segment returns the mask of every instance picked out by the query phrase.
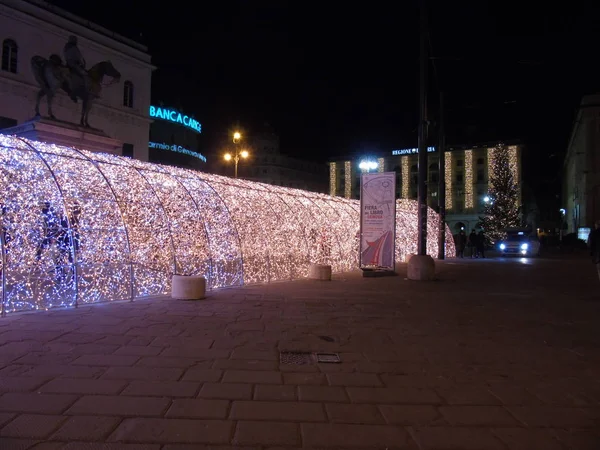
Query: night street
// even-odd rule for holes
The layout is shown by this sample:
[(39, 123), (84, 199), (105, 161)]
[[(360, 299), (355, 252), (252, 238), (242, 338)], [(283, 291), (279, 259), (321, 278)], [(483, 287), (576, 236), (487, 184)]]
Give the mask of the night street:
[[(359, 273), (337, 275), (332, 282), (298, 281), (217, 290), (204, 301), (182, 301), (160, 298), (30, 314), (14, 314), (0, 320), (0, 392), (1, 449), (206, 449), (245, 448), (478, 449), (578, 449), (600, 448), (600, 301), (595, 270), (586, 256), (557, 256), (535, 259), (451, 260), (438, 264), (439, 282), (412, 282), (405, 279), (406, 265), (401, 265), (398, 277), (361, 278)], [(339, 352), (341, 363), (317, 363), (308, 356), (296, 355), (281, 365), (279, 352)]]

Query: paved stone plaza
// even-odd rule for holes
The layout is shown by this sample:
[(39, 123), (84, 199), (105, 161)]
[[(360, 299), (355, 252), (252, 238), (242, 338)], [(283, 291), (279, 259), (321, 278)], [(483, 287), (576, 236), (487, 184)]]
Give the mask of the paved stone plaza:
[[(160, 450), (345, 448), (366, 449), (580, 450), (600, 449), (600, 283), (589, 259), (533, 259), (453, 260), (439, 264), (439, 281), (424, 283), (406, 281), (404, 265), (398, 277), (362, 279), (358, 273), (339, 275), (332, 282), (298, 281), (220, 290), (198, 302), (156, 299), (9, 316), (0, 321), (0, 449)], [(279, 351), (340, 353), (341, 363), (279, 364)]]

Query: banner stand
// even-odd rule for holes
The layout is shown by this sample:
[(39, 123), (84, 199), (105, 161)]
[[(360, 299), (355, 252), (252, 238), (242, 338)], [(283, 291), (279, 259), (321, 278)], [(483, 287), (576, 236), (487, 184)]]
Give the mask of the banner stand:
[(363, 273), (363, 277), (376, 277), (396, 275), (395, 268), (395, 236), (396, 214), (395, 187), (396, 172), (379, 172), (374, 174), (365, 173), (361, 174), (360, 199), (360, 262), (359, 266)]

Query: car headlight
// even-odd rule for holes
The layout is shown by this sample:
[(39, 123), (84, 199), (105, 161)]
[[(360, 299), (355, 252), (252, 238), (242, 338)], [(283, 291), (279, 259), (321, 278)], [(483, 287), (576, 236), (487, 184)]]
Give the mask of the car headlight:
[(503, 250), (506, 248), (505, 244), (501, 243), (499, 246), (500, 249)]
[(527, 243), (523, 243), (521, 246), (521, 250), (526, 250), (528, 249), (528, 245)]

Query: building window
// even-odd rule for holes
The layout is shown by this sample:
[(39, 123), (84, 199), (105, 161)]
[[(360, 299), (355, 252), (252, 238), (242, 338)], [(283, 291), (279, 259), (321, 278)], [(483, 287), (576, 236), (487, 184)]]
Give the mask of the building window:
[(462, 167), (464, 164), (464, 160), (460, 160), (460, 159), (456, 161), (457, 168), (458, 167)]
[(477, 165), (483, 165), (484, 163), (484, 158), (478, 158), (477, 161)]
[(134, 144), (124, 143), (122, 147), (122, 156), (126, 157), (133, 158), (134, 152)]
[(130, 81), (125, 81), (124, 83), (123, 94), (123, 106), (125, 106), (131, 108), (133, 107), (133, 103), (134, 87), (132, 82)]
[(418, 183), (418, 164), (417, 166), (416, 164), (411, 166), (411, 181), (413, 185), (417, 185)]
[(434, 163), (429, 166), (429, 178), (431, 183), (438, 183), (439, 181), (439, 167), (437, 163)]
[(456, 173), (455, 182), (458, 183), (462, 183), (463, 181), (463, 174), (462, 172), (458, 172)]
[(485, 180), (485, 178), (484, 169), (478, 169), (477, 172), (477, 182), (484, 182)]
[(15, 41), (11, 39), (5, 39), (2, 44), (2, 58), (1, 67), (2, 71), (5, 71), (13, 73), (17, 73), (18, 51), (18, 47)]

